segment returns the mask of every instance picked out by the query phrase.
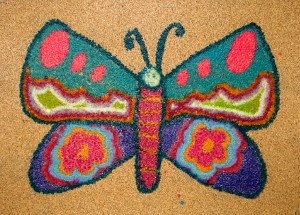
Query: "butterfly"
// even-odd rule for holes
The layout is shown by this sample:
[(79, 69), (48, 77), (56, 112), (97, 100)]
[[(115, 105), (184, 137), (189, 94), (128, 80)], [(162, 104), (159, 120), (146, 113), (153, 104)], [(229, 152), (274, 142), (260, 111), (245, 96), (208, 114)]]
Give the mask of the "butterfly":
[(150, 63), (147, 48), (140, 32), (135, 28), (126, 34), (124, 40), (126, 49), (131, 50), (138, 44), (146, 67), (136, 75), (125, 66), (114, 56), (99, 45), (72, 30), (69, 26), (58, 20), (51, 20), (37, 33), (28, 50), (21, 77), (20, 95), (24, 112), (35, 121), (40, 123), (53, 124), (52, 128), (39, 145), (32, 158), (29, 174), (31, 185), (35, 191), (45, 193), (60, 193), (84, 185), (93, 183), (107, 176), (116, 168), (135, 156), (136, 181), (138, 190), (143, 193), (153, 192), (158, 186), (161, 175), (161, 162), (165, 158), (200, 183), (216, 189), (248, 198), (255, 198), (261, 193), (265, 185), (267, 176), (265, 163), (256, 144), (246, 133), (250, 130), (265, 128), (274, 120), (279, 107), (279, 79), (274, 59), (260, 27), (253, 22), (233, 32), (224, 38), (191, 56), (165, 76), (162, 71), (162, 60), (168, 36), (172, 33), (181, 38), (185, 33), (185, 29), (181, 23), (173, 23), (164, 29), (158, 42), (154, 66)]

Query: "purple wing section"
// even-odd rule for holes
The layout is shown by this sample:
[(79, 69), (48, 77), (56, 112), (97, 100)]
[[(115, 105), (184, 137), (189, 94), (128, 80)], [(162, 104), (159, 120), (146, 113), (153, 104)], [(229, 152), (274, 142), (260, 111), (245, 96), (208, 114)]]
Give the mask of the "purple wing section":
[(179, 168), (195, 179), (199, 182), (219, 190), (235, 194), (249, 198), (255, 198), (260, 194), (264, 187), (266, 180), (266, 170), (264, 162), (256, 145), (247, 135), (240, 131), (235, 124), (225, 121), (214, 120), (205, 118), (193, 119), (194, 118), (181, 117), (165, 123), (162, 129), (162, 152), (164, 156), (172, 162)]
[(29, 172), (29, 175), (32, 187), (38, 192), (49, 193), (63, 192), (83, 185), (92, 183), (107, 176), (114, 169), (132, 157), (135, 153), (135, 147), (134, 143), (135, 135), (133, 128), (131, 126), (121, 125), (87, 124), (69, 124), (65, 124), (55, 125), (45, 137), (34, 154)]
[(244, 156), (243, 164), (240, 169), (240, 170), (234, 173), (228, 173), (224, 172), (219, 174), (218, 179), (211, 187), (224, 191), (241, 195), (246, 197), (253, 198), (257, 197), (263, 189), (266, 182), (266, 172), (265, 165), (261, 157), (258, 149), (254, 143), (250, 139), (247, 149), (243, 152)]

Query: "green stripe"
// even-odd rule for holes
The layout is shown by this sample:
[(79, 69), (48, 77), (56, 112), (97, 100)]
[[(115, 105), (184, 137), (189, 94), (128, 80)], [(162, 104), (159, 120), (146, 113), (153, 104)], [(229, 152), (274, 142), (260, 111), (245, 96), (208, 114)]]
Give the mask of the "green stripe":
[(49, 109), (53, 109), (59, 107), (67, 105), (64, 103), (59, 99), (49, 90), (48, 90), (45, 92), (37, 95), (37, 97), (39, 101), (45, 108)]
[(222, 109), (228, 109), (240, 111), (253, 115), (258, 112), (260, 105), (261, 98), (263, 94), (264, 90), (260, 90), (255, 97), (250, 100), (249, 100), (242, 104), (235, 104), (237, 103), (233, 101), (229, 101), (222, 98), (219, 98), (213, 101), (206, 101), (202, 103), (207, 106), (216, 107)]

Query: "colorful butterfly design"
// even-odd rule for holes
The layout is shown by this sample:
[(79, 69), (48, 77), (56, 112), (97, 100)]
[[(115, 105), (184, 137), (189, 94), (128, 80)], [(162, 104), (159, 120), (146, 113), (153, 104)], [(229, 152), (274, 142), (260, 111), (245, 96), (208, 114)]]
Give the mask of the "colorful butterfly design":
[(266, 181), (266, 168), (258, 148), (252, 139), (245, 133), (249, 130), (264, 128), (274, 119), (279, 107), (279, 93), (278, 74), (272, 54), (260, 28), (254, 23), (245, 26), (190, 57), (165, 76), (162, 72), (162, 62), (166, 41), (170, 32), (175, 31), (176, 36), (183, 36), (186, 29), (179, 23), (173, 23), (164, 30), (158, 42), (155, 68), (149, 61), (147, 49), (141, 34), (137, 29), (128, 32), (124, 39), (127, 50), (133, 49), (136, 42), (140, 47), (146, 66), (138, 75), (134, 74), (112, 55), (100, 46), (70, 29), (67, 25), (58, 20), (52, 20), (46, 24), (36, 36), (29, 48), (23, 69), (20, 87), (22, 104), (25, 113), (39, 123), (54, 124), (51, 130), (44, 138), (34, 154), (29, 172), (31, 184), (36, 191), (46, 193), (63, 192), (83, 185), (92, 183), (105, 177), (115, 168), (135, 156), (136, 179), (138, 190), (144, 193), (152, 192), (157, 188), (160, 180), (160, 168), (163, 157), (167, 159), (199, 182), (210, 187), (249, 198), (254, 198), (262, 191)]

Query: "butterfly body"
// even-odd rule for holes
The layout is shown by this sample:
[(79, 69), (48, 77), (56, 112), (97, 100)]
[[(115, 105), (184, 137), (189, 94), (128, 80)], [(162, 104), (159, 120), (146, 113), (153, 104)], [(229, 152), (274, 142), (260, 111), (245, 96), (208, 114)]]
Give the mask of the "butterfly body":
[(139, 74), (139, 83), (140, 87), (139, 96), (139, 100), (137, 104), (137, 113), (138, 143), (136, 161), (136, 169), (138, 189), (144, 192), (152, 192), (158, 185), (160, 177), (160, 173), (159, 172), (161, 159), (159, 159), (160, 155), (160, 137), (161, 123), (163, 119), (163, 89), (161, 86), (161, 81), (162, 77), (156, 69), (152, 67), (143, 69)]
[(138, 167), (137, 174), (141, 176), (138, 178), (141, 189), (146, 190), (153, 190), (159, 179), (159, 170), (160, 162), (159, 158), (160, 150), (160, 132), (161, 122), (163, 118), (162, 108), (163, 104), (162, 103), (163, 99), (162, 94), (162, 88), (160, 88), (153, 90), (142, 86), (140, 93), (140, 98), (138, 106), (138, 128), (139, 130), (138, 135), (139, 143), (137, 161), (137, 165)]
[(105, 177), (127, 160), (135, 156), (136, 180), (139, 191), (149, 193), (157, 189), (160, 179), (160, 170), (162, 159), (167, 159), (180, 169), (201, 183), (210, 187), (249, 198), (254, 198), (262, 191), (266, 182), (266, 171), (265, 164), (255, 143), (246, 133), (248, 130), (266, 127), (274, 119), (279, 106), (279, 93), (278, 74), (273, 57), (258, 25), (250, 24), (232, 33), (224, 39), (193, 55), (166, 75), (162, 74), (162, 59), (168, 34), (175, 28), (175, 36), (183, 36), (185, 31), (181, 23), (173, 23), (164, 30), (158, 42), (155, 67), (151, 65), (143, 38), (137, 29), (128, 32), (124, 40), (126, 49), (133, 49), (135, 42), (139, 44), (146, 67), (137, 75), (133, 73), (111, 54), (98, 45), (72, 30), (65, 24), (57, 20), (48, 22), (37, 35), (29, 48), (23, 69), (20, 87), (21, 99), (25, 113), (38, 122), (54, 124), (52, 128), (42, 141), (34, 154), (29, 172), (30, 181), (36, 191), (46, 193), (63, 192), (84, 185), (92, 183)]

